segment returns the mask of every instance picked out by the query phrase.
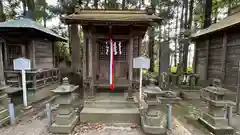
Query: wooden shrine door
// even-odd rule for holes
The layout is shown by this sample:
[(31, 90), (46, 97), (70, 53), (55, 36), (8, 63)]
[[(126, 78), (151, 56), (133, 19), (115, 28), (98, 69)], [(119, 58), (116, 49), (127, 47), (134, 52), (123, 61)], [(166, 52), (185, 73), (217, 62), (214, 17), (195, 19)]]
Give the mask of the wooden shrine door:
[[(128, 67), (127, 46), (127, 42), (123, 42), (120, 40), (116, 40), (118, 41), (114, 41), (114, 68), (114, 72), (116, 83), (120, 80), (126, 80), (128, 75)], [(104, 81), (108, 81), (109, 81), (110, 71), (110, 42), (106, 40), (104, 41), (99, 41), (98, 43), (99, 53), (98, 51), (99, 57), (99, 73), (98, 73), (100, 82), (101, 81), (103, 81), (106, 83), (109, 83)]]

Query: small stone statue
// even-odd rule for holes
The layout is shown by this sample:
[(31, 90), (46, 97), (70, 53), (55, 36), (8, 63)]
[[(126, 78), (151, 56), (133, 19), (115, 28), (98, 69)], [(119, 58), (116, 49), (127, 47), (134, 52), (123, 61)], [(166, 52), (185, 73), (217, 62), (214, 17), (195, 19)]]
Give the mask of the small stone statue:
[(222, 87), (222, 84), (220, 79), (213, 79), (213, 84), (211, 84), (215, 87)]

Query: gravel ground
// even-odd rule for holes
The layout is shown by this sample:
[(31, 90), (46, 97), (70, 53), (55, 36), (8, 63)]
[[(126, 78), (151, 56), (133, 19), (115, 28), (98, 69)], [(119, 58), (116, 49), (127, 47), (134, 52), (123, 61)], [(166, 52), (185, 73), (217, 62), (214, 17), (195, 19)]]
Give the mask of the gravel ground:
[[(17, 125), (13, 126), (8, 126), (0, 129), (1, 135), (51, 135), (47, 130), (47, 120), (44, 114), (44, 112), (38, 112), (40, 113), (30, 116), (25, 116)], [(114, 125), (111, 125), (93, 124), (82, 123), (76, 127), (71, 135), (122, 135), (144, 135), (144, 134), (139, 127), (140, 126), (134, 125), (127, 125), (129, 126), (123, 125), (118, 126)], [(185, 128), (183, 126), (180, 122), (175, 119), (172, 132), (169, 132), (168, 135), (197, 135), (191, 133)]]

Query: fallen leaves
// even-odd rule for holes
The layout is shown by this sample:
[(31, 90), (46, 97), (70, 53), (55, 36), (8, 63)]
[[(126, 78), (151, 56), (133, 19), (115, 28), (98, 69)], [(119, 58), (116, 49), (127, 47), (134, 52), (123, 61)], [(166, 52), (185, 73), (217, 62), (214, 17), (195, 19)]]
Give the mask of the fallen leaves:
[(78, 128), (80, 129), (77, 129), (79, 132), (84, 133), (92, 130), (99, 131), (103, 129), (104, 127), (104, 125), (99, 123), (80, 123), (80, 126)]

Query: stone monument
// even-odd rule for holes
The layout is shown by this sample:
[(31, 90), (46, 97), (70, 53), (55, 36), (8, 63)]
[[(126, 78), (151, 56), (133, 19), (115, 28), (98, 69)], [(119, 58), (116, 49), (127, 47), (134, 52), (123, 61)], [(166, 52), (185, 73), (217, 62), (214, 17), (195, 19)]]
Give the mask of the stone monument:
[(54, 122), (51, 126), (50, 128), (50, 132), (53, 133), (67, 134), (71, 133), (74, 128), (76, 125), (79, 119), (79, 116), (77, 116), (74, 110), (72, 103), (73, 102), (72, 93), (79, 87), (74, 85), (69, 84), (68, 79), (69, 78), (63, 78), (63, 84), (54, 90), (51, 90), (55, 93), (59, 95), (56, 99), (56, 103), (60, 105), (59, 106), (57, 110), (57, 114), (55, 118), (54, 117)]
[(5, 91), (8, 87), (9, 86), (4, 86), (0, 85), (0, 126), (1, 126), (10, 120), (8, 109), (8, 106), (10, 102), (8, 96)]
[(204, 113), (203, 112), (202, 118), (199, 118), (199, 121), (203, 124), (212, 132), (218, 135), (232, 135), (234, 130), (233, 129), (232, 127), (229, 127), (227, 118), (226, 117), (226, 109), (225, 107), (227, 106), (228, 102), (229, 101), (225, 100), (225, 96), (228, 94), (230, 94), (230, 91), (226, 89), (219, 87), (209, 86), (207, 87), (202, 89), (202, 90), (205, 94), (202, 98), (206, 101), (208, 102), (208, 111)]

